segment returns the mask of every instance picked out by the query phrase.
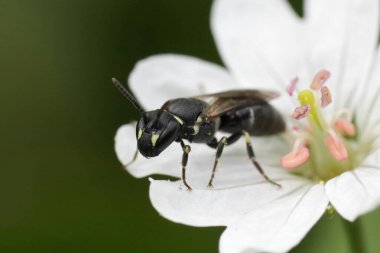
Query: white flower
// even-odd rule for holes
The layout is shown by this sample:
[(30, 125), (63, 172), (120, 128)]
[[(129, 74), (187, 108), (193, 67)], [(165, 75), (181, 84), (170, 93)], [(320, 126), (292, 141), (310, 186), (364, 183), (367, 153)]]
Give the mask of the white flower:
[[(291, 132), (268, 138), (252, 138), (257, 158), (271, 179), (283, 185), (281, 190), (264, 181), (248, 160), (243, 141), (225, 148), (214, 183), (214, 190), (206, 188), (216, 152), (205, 145), (192, 144), (187, 171), (188, 183), (194, 188), (190, 193), (184, 189), (180, 180), (174, 181), (151, 180), (150, 197), (153, 205), (161, 215), (173, 221), (194, 226), (226, 226), (219, 245), (220, 252), (286, 252), (299, 243), (305, 235), (323, 214), (330, 203), (343, 218), (352, 221), (380, 205), (380, 178), (378, 140), (380, 118), (378, 97), (380, 93), (380, 55), (377, 45), (379, 22), (379, 0), (305, 0), (305, 18), (298, 17), (285, 0), (216, 0), (213, 6), (211, 18), (212, 30), (226, 69), (192, 57), (177, 55), (159, 55), (145, 59), (138, 63), (129, 78), (129, 85), (143, 106), (148, 109), (158, 109), (167, 99), (240, 88), (262, 88), (276, 90), (285, 95), (273, 102), (288, 120), (289, 127), (294, 124), (305, 125), (306, 120), (295, 121), (290, 118), (297, 104), (285, 93), (288, 82), (297, 75), (303, 86), (311, 82), (320, 69), (330, 70), (331, 76), (327, 83), (333, 97), (333, 103), (321, 112), (319, 107), (317, 117), (309, 121), (313, 131), (296, 131), (295, 151), (307, 148), (306, 162), (299, 168), (283, 169), (280, 163), (286, 168), (290, 157), (283, 156), (291, 151)], [(178, 144), (173, 144), (158, 157), (149, 160), (139, 157), (127, 170), (136, 177), (158, 174), (180, 177), (180, 163), (182, 151)], [(124, 165), (131, 160), (136, 148), (135, 125), (130, 124), (120, 127), (116, 136), (116, 153)], [(341, 116), (353, 114), (356, 138), (345, 138), (348, 132), (336, 125), (329, 125), (339, 120)], [(349, 127), (352, 118), (348, 117), (346, 123), (343, 127)], [(325, 136), (330, 136), (329, 143), (325, 143)]]

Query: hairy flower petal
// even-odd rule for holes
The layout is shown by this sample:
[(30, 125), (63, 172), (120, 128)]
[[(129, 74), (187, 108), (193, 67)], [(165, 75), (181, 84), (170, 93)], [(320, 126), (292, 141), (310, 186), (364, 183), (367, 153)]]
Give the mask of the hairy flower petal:
[(144, 107), (148, 110), (157, 109), (161, 107), (165, 101), (173, 98), (186, 97), (207, 93), (229, 90), (238, 88), (236, 83), (225, 69), (217, 65), (194, 57), (179, 55), (166, 54), (164, 55), (158, 55), (149, 57), (138, 62), (129, 77), (129, 85), (134, 94)]
[(241, 217), (237, 222), (227, 227), (220, 240), (220, 252), (225, 253), (252, 252), (249, 250), (263, 252), (286, 252), (298, 244), (310, 229), (318, 220), (323, 214), (328, 203), (328, 199), (326, 198), (323, 185), (318, 184), (313, 186), (309, 185), (301, 188), (291, 194), (278, 199), (258, 208), (254, 209)]

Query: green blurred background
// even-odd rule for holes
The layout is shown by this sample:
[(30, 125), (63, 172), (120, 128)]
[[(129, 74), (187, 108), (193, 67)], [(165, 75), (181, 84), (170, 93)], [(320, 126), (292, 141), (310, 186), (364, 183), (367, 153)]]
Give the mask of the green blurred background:
[[(217, 252), (218, 239), (224, 228), (194, 228), (172, 223), (159, 216), (151, 206), (148, 196), (148, 179), (134, 179), (123, 170), (116, 158), (113, 148), (113, 137), (118, 126), (138, 117), (132, 106), (120, 96), (111, 84), (110, 78), (114, 76), (125, 80), (137, 60), (153, 54), (171, 52), (192, 55), (221, 64), (209, 29), (209, 13), (212, 0), (108, 0), (68, 0), (64, 1), (38, 0), (0, 0), (0, 172), (0, 252), (212, 252)], [(325, 217), (293, 252), (349, 252), (341, 221), (336, 217)], [(365, 231), (371, 252), (378, 252), (379, 243), (380, 210), (364, 217)], [(291, 1), (300, 11), (302, 1)]]

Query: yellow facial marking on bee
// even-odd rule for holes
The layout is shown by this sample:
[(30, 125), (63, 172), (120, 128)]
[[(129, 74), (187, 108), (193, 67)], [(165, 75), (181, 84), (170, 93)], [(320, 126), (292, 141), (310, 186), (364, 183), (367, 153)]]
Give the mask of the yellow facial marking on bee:
[(184, 124), (184, 121), (182, 119), (175, 115), (172, 116), (182, 125)]
[(202, 117), (198, 117), (196, 121), (197, 123), (201, 123), (203, 121)]
[(140, 128), (138, 132), (138, 136), (137, 139), (139, 140), (141, 137), (143, 132), (144, 131)]
[(159, 135), (157, 134), (153, 134), (151, 138), (151, 142), (153, 147), (155, 146), (157, 141), (159, 137)]
[(198, 125), (194, 125), (193, 128), (194, 132), (193, 135), (197, 135), (199, 132), (199, 126)]

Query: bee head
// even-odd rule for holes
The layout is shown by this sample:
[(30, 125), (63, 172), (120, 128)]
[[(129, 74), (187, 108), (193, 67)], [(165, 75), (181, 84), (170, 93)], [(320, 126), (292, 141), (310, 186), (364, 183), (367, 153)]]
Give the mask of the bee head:
[(144, 156), (148, 158), (157, 156), (164, 150), (174, 141), (177, 139), (180, 133), (180, 124), (166, 111), (155, 110), (153, 111), (143, 112), (141, 118), (138, 123), (136, 127), (136, 134), (138, 149), (140, 153)]
[(174, 116), (163, 110), (145, 111), (135, 97), (116, 79), (112, 77), (112, 81), (115, 86), (134, 106), (140, 113), (141, 117), (136, 128), (136, 134), (138, 149), (142, 155), (148, 158), (157, 156), (171, 144), (171, 143), (177, 139), (180, 133), (181, 126)]

